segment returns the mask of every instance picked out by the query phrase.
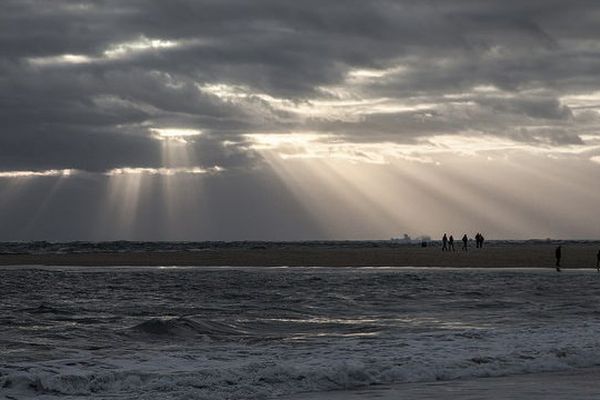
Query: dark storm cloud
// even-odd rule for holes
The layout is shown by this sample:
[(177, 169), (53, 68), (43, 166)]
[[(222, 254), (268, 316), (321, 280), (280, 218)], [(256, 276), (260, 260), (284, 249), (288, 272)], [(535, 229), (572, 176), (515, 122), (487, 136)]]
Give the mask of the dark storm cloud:
[[(0, 139), (0, 169), (75, 168), (98, 172), (118, 167), (159, 167), (161, 143), (149, 135), (149, 128), (190, 128), (206, 132), (191, 146), (198, 166), (242, 167), (257, 162), (245, 147), (237, 148), (227, 142), (241, 143), (240, 134), (255, 132), (323, 131), (344, 134), (349, 140), (363, 142), (386, 140), (409, 143), (418, 137), (476, 131), (526, 142), (542, 142), (557, 146), (582, 143), (579, 134), (599, 124), (593, 115), (579, 117), (559, 99), (564, 95), (598, 91), (597, 77), (600, 72), (600, 49), (598, 45), (600, 5), (590, 1), (366, 1), (194, 1), (124, 0), (82, 1), (4, 0), (0, 5), (0, 118), (3, 123)], [(334, 101), (340, 95), (322, 88), (345, 88), (364, 98), (387, 98), (402, 104), (434, 104), (429, 110), (382, 112), (375, 110), (357, 118), (307, 116), (279, 107), (273, 98), (296, 104), (320, 99)], [(365, 69), (382, 71), (401, 66), (399, 70), (357, 82), (348, 78), (348, 72)], [(206, 88), (221, 83), (244, 90), (244, 97)], [(142, 41), (161, 40), (154, 48), (136, 49), (123, 44)], [(63, 55), (77, 56), (74, 62), (60, 62)], [(491, 85), (497, 92), (476, 90)]]

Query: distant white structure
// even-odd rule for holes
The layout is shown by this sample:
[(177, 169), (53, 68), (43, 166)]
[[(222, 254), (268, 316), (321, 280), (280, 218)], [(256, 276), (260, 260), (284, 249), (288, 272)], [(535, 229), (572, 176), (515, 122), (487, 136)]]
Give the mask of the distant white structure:
[(389, 239), (393, 242), (397, 242), (407, 244), (415, 244), (420, 243), (427, 242), (431, 241), (431, 237), (427, 235), (424, 235), (418, 236), (414, 239), (409, 235), (405, 233), (402, 238), (393, 238)]

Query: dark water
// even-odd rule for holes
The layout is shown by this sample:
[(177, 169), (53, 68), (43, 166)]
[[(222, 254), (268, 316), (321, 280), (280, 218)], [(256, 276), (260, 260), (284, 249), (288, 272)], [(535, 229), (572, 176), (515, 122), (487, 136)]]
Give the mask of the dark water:
[(209, 399), (272, 398), (303, 392), (356, 388), (366, 385), (458, 379), (591, 367), (600, 364), (600, 275), (593, 271), (569, 271), (561, 274), (536, 270), (452, 270), (392, 268), (61, 268), (36, 269), (16, 267), (0, 269), (0, 394), (17, 398), (205, 398)]

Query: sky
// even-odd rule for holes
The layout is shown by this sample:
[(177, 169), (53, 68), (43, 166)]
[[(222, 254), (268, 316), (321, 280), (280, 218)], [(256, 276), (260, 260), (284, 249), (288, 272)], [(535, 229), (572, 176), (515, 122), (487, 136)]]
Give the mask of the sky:
[(403, 236), (482, 233), (491, 239), (565, 238), (594, 239), (600, 238), (600, 23), (599, 1), (527, 0), (515, 1), (373, 0), (193, 0), (1, 0), (0, 11), (0, 240), (245, 240), (386, 239)]

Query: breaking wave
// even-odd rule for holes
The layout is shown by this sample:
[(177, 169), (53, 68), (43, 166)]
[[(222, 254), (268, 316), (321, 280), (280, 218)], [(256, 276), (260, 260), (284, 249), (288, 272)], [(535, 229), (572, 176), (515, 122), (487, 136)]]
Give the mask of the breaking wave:
[[(597, 365), (600, 361), (600, 354), (591, 352), (587, 349), (567, 347), (553, 347), (505, 354), (489, 353), (474, 354), (466, 357), (425, 357), (419, 361), (414, 353), (412, 358), (408, 347), (405, 353), (398, 352), (395, 358), (380, 358), (376, 361), (365, 358), (334, 359), (315, 354), (308, 358), (269, 360), (229, 363), (195, 358), (193, 354), (154, 358), (151, 365), (139, 365), (135, 368), (129, 368), (129, 361), (117, 358), (92, 361), (72, 360), (35, 366), (31, 365), (7, 370), (6, 365), (0, 367), (0, 388), (7, 393), (55, 396), (88, 396), (112, 398), (124, 393), (136, 393), (143, 398), (143, 394), (158, 393), (169, 393), (171, 399), (192, 395), (196, 398), (216, 399), (247, 398), (268, 398), (306, 392), (359, 388), (370, 385), (499, 376), (590, 367)], [(143, 359), (146, 355), (142, 353), (135, 356)], [(181, 327), (165, 329), (170, 332)], [(161, 326), (160, 333), (165, 332)]]
[(460, 379), (585, 368), (600, 365), (600, 303), (593, 301), (598, 295), (597, 273), (572, 272), (561, 274), (528, 271), (439, 271), (340, 269), (297, 269), (145, 270), (83, 269), (50, 275), (43, 271), (6, 270), (3, 276), (4, 297), (0, 303), (0, 396), (27, 399), (91, 398), (98, 399), (269, 399), (304, 392), (359, 388), (370, 385)]

